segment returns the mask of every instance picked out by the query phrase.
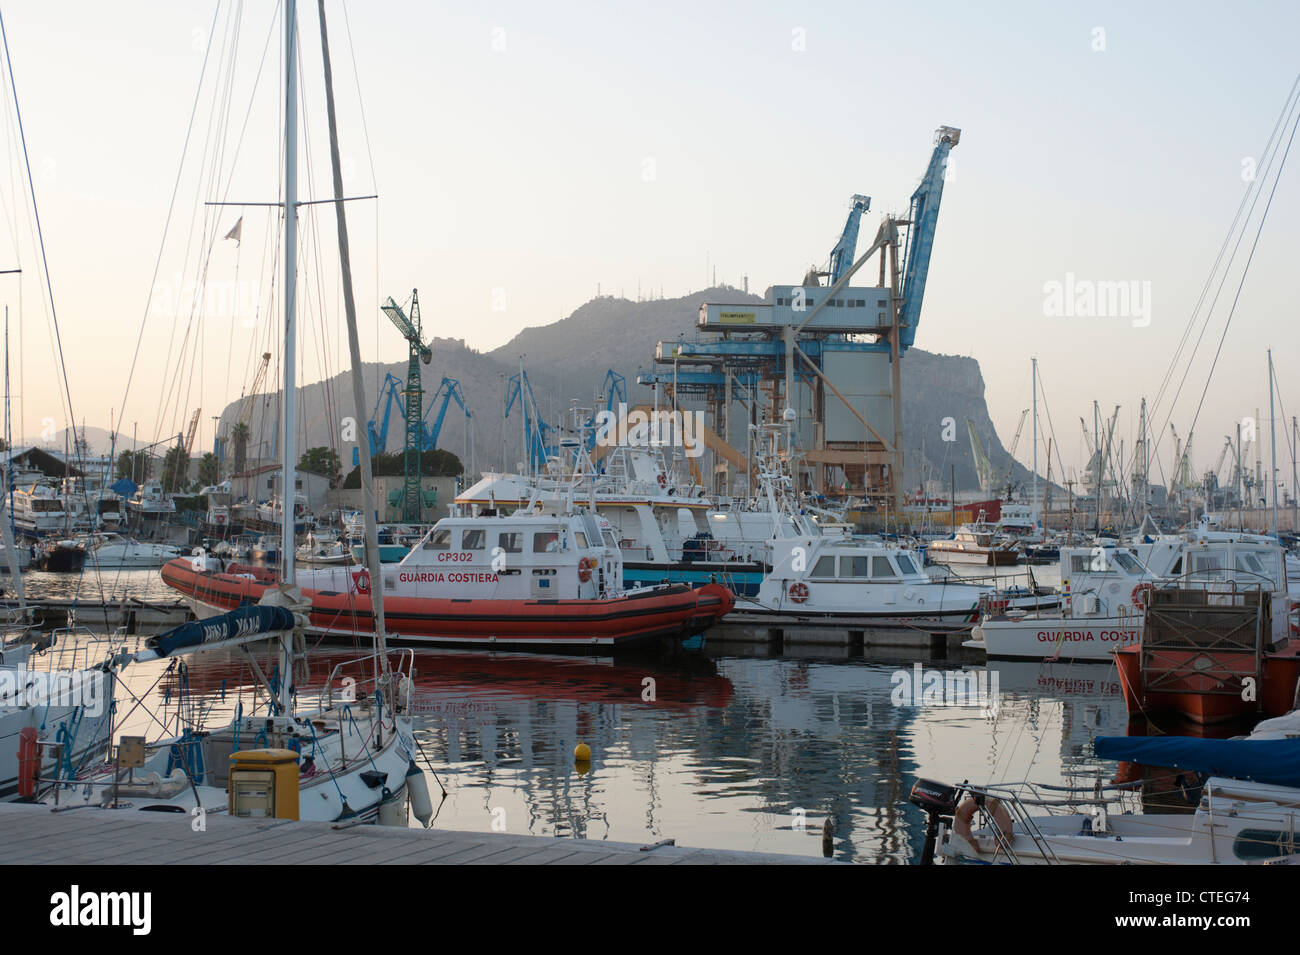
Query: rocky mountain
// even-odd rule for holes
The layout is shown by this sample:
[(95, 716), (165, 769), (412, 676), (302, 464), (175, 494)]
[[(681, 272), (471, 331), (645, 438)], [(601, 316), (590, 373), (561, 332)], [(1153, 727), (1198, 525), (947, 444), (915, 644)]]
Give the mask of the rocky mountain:
[[(435, 339), (432, 364), (421, 368), (427, 404), (445, 376), (458, 380), (472, 416), (472, 427), (454, 402), (449, 406), (438, 446), (458, 454), (468, 467), (515, 466), (521, 456), (522, 441), (518, 405), (503, 419), (507, 379), (518, 372), (522, 357), (544, 421), (561, 423), (573, 401), (590, 408), (609, 368), (626, 377), (631, 404), (650, 399), (649, 389), (635, 384), (637, 373), (651, 371), (657, 342), (693, 337), (700, 302), (740, 303), (759, 302), (761, 298), (729, 286), (701, 290), (680, 298), (640, 301), (604, 296), (589, 301), (566, 318), (549, 325), (526, 328), (505, 345), (490, 352), (478, 352), (456, 339)], [(913, 489), (924, 479), (939, 480), (945, 492), (954, 469), (958, 491), (978, 487), (966, 421), (970, 417), (1000, 481), (1010, 462), (987, 412), (983, 377), (975, 359), (937, 354), (913, 347), (904, 358), (903, 375), (906, 482)], [(300, 389), (300, 447), (346, 445), (340, 422), (352, 413), (350, 371)], [(268, 395), (249, 400), (250, 460), (275, 457), (276, 401)], [(364, 388), (372, 405), (386, 373), (405, 378), (406, 364), (366, 365)], [(399, 448), (402, 442), (401, 410), (395, 408), (388, 432), (388, 450)], [(245, 406), (236, 400), (222, 413), (221, 434), (226, 434)], [(1028, 470), (1013, 462), (1009, 471), (1011, 483), (1027, 481)], [(350, 452), (344, 452), (345, 471), (351, 466)], [(433, 422), (436, 406), (425, 420)]]

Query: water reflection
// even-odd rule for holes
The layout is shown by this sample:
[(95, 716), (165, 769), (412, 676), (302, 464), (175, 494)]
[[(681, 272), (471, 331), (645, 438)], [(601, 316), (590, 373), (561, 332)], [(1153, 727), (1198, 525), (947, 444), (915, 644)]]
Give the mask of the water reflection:
[[(771, 658), (733, 654), (698, 659), (689, 667), (602, 658), (427, 649), (416, 653), (416, 737), (448, 791), (434, 827), (648, 843), (670, 838), (684, 845), (820, 856), (822, 822), (833, 820), (837, 858), (862, 862), (905, 863), (919, 856), (925, 821), (905, 798), (916, 776), (984, 782), (1026, 779), (1057, 784), (1115, 772), (1090, 757), (1092, 737), (1126, 733), (1128, 722), (1113, 666), (1093, 664), (995, 662), (991, 669), (949, 661), (923, 661), (924, 668), (948, 675), (984, 674), (996, 693), (996, 706), (893, 705), (900, 672), (909, 678), (915, 660)], [(217, 726), (253, 701), (252, 677), (240, 655), (212, 653), (193, 658), (187, 667), (157, 663), (129, 666), (118, 705), (124, 731), (158, 735), (160, 725), (132, 700), (144, 696), (172, 730), (180, 713)], [(335, 665), (353, 656), (347, 649), (311, 652), (298, 704), (311, 705)], [(573, 750), (580, 741), (592, 748), (591, 768), (583, 775), (574, 768)], [(258, 661), (269, 674), (274, 651), (258, 650)]]

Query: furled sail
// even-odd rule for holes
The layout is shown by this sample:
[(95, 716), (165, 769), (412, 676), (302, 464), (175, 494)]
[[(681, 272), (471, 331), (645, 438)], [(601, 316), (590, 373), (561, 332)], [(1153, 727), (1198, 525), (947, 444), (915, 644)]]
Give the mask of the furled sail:
[(217, 645), (224, 647), (266, 639), (273, 634), (294, 629), (294, 614), (283, 606), (247, 605), (223, 614), (184, 624), (146, 640), (146, 648), (135, 655), (137, 663), (213, 647)]
[(1149, 766), (1186, 770), (1210, 775), (1300, 788), (1300, 738), (1253, 740), (1248, 739), (1220, 740), (1191, 737), (1096, 737), (1094, 754), (1100, 758), (1134, 762)]

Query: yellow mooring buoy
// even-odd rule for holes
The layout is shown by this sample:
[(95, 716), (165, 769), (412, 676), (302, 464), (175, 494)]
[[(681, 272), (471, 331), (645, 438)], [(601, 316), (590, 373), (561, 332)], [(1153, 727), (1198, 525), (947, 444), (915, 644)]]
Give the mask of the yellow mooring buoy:
[(574, 757), (575, 763), (589, 763), (591, 759), (591, 752), (589, 747), (586, 743), (579, 742), (576, 746), (574, 752)]

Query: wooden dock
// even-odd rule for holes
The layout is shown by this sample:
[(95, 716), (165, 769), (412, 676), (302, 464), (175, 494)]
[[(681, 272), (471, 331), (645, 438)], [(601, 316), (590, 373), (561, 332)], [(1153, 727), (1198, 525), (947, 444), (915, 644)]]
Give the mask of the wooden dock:
[(360, 825), (340, 828), (328, 823), (239, 819), (209, 814), (204, 831), (194, 831), (190, 815), (87, 808), (54, 811), (42, 805), (0, 804), (0, 861), (9, 864), (110, 865), (335, 864), (413, 864), (480, 865), (514, 864), (605, 865), (828, 864), (833, 860), (777, 854), (656, 846), (567, 838)]

